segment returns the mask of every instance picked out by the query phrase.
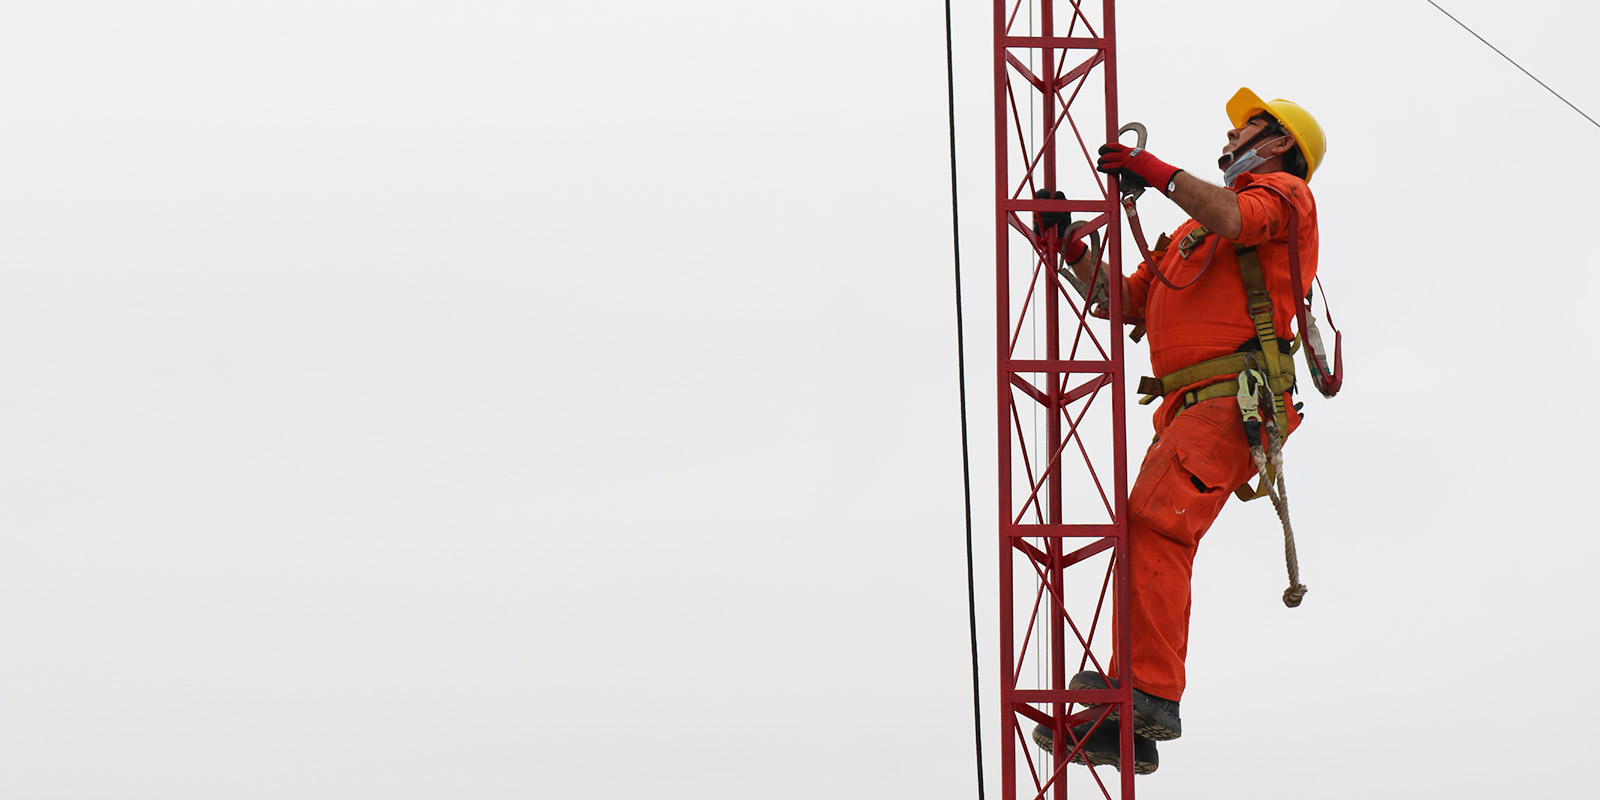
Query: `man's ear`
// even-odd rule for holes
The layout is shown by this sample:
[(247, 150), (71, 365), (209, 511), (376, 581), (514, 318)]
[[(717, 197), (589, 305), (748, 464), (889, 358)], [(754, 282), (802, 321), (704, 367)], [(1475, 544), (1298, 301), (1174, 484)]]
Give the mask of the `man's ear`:
[(1261, 155), (1266, 158), (1284, 154), (1293, 149), (1297, 144), (1291, 136), (1286, 133), (1270, 143), (1261, 151)]

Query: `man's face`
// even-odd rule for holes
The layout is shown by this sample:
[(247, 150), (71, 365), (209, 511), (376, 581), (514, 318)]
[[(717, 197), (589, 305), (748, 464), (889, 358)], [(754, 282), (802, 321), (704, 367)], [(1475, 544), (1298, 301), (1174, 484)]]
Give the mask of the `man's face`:
[(1265, 131), (1276, 128), (1275, 122), (1271, 118), (1264, 115), (1255, 115), (1242, 126), (1231, 129), (1227, 135), (1227, 141), (1222, 150), (1224, 156), (1232, 155), (1238, 148), (1249, 143)]

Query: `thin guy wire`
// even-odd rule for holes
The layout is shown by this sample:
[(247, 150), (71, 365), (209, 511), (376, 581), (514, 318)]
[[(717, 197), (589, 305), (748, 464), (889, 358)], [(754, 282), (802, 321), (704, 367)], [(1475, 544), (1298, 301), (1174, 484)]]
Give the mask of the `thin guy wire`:
[(951, 17), (951, 0), (945, 0), (946, 45), (947, 49), (947, 97), (949, 128), (950, 162), (956, 315), (958, 347), (958, 375), (963, 462), (963, 483), (965, 507), (967, 576), (969, 603), (969, 615), (977, 777), (979, 800), (985, 798), (982, 747), (978, 635), (976, 628), (976, 612), (970, 458), (965, 385), (964, 328), (961, 282), (957, 179), (952, 22)]
[(1600, 123), (1579, 108), (1507, 55), (1448, 12), (1432, 0), (1426, 0), (1442, 13), (1477, 38), (1487, 46), (1559, 99), (1597, 127), (1600, 127)]

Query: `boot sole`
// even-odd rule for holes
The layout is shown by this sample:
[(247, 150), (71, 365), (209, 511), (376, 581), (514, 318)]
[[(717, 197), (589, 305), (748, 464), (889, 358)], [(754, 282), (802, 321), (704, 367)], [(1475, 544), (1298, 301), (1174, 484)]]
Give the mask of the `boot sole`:
[[(1089, 752), (1086, 744), (1068, 762), (1087, 766), (1091, 764), (1120, 770), (1120, 753), (1115, 750)], [(1053, 743), (1050, 729), (1037, 725), (1032, 734), (1033, 742), (1047, 752), (1053, 752)], [(1134, 761), (1135, 775), (1149, 775), (1158, 769), (1158, 761), (1141, 760), (1136, 756)]]
[[(1136, 735), (1155, 741), (1169, 741), (1181, 737), (1181, 723), (1171, 726), (1149, 718), (1139, 710), (1135, 703), (1134, 716), (1134, 730)], [(1096, 673), (1078, 674), (1069, 683), (1069, 690), (1105, 690), (1110, 688)], [(1118, 720), (1119, 712), (1113, 703), (1113, 709), (1107, 716), (1107, 720)]]

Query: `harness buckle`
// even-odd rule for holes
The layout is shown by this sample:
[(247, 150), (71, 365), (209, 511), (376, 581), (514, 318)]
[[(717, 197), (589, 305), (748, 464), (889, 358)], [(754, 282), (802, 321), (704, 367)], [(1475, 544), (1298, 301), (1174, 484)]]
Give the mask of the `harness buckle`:
[(1179, 243), (1179, 252), (1181, 257), (1186, 259), (1206, 238), (1211, 232), (1204, 226), (1199, 226), (1188, 233)]

